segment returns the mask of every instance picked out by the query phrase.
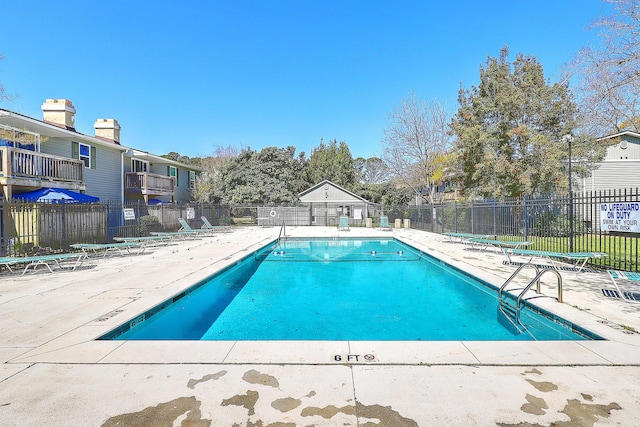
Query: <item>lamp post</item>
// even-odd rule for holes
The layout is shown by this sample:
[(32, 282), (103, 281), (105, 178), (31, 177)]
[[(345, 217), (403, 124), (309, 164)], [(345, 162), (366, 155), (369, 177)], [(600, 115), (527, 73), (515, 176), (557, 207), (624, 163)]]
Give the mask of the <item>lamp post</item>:
[(568, 142), (568, 164), (569, 186), (569, 252), (573, 252), (573, 235), (574, 227), (573, 202), (572, 179), (572, 148), (573, 136), (569, 134), (562, 136), (563, 142)]

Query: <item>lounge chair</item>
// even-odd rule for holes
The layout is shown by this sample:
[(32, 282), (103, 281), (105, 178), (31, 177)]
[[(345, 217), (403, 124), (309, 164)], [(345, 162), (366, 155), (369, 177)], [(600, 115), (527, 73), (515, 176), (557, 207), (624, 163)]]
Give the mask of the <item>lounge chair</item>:
[(0, 257), (0, 265), (4, 265), (10, 272), (14, 272), (13, 271), (11, 267), (20, 262), (16, 259), (20, 257)]
[[(634, 285), (639, 286), (640, 284), (640, 273), (636, 272), (628, 272), (616, 270), (607, 270), (609, 276), (616, 290), (606, 289), (602, 289), (603, 294), (608, 297), (616, 298), (620, 298), (628, 302), (640, 302), (640, 292), (635, 292), (622, 291), (619, 286), (618, 281), (635, 282)], [(637, 289), (640, 291), (640, 287)]]
[(208, 219), (204, 216), (201, 216), (201, 220), (203, 221), (203, 226), (200, 228), (204, 229), (222, 231), (228, 230), (231, 228), (228, 226), (216, 226), (212, 225)]
[(350, 229), (349, 222), (349, 218), (346, 216), (340, 216), (339, 221), (338, 229), (342, 231), (349, 231)]
[(198, 232), (194, 230), (192, 231), (186, 231), (164, 232), (150, 232), (151, 236), (157, 237), (166, 238), (174, 240), (180, 239), (195, 238), (204, 234)]
[(463, 243), (470, 239), (488, 239), (492, 237), (491, 235), (481, 235), (477, 234), (465, 233), (450, 232), (448, 233), (444, 233), (445, 236), (449, 237), (451, 241), (459, 242), (463, 242)]
[(554, 268), (557, 270), (559, 269), (553, 259), (561, 259), (567, 261), (573, 265), (573, 268), (580, 272), (581, 272), (589, 259), (594, 258), (598, 259), (606, 257), (607, 253), (597, 252), (560, 252), (536, 250), (516, 249), (502, 248), (503, 253), (506, 258), (505, 264), (514, 264), (511, 258), (513, 256), (522, 256), (530, 258), (528, 262), (532, 262), (536, 258), (541, 258), (549, 260)]
[(8, 268), (10, 272), (13, 272), (12, 266), (21, 265), (26, 265), (22, 273), (24, 275), (30, 267), (33, 267), (34, 272), (38, 266), (43, 265), (47, 267), (52, 274), (53, 270), (50, 264), (54, 264), (58, 268), (66, 268), (61, 265), (63, 261), (75, 259), (75, 264), (69, 269), (74, 270), (81, 265), (86, 258), (86, 253), (82, 252), (77, 253), (67, 253), (19, 257), (8, 257), (0, 258), (0, 264), (4, 265)]
[(159, 236), (153, 235), (155, 236), (128, 237), (113, 237), (113, 239), (119, 242), (134, 243), (144, 243), (148, 247), (157, 245), (162, 244), (167, 245), (172, 239), (173, 241), (173, 236)]
[(380, 219), (380, 225), (379, 229), (381, 230), (390, 231), (392, 230), (392, 228), (389, 223), (388, 217), (386, 216), (381, 216)]
[(524, 248), (534, 243), (525, 241), (506, 241), (494, 239), (474, 238), (468, 238), (465, 242), (473, 248), (479, 247), (480, 249), (484, 249), (488, 248), (493, 247), (499, 248), (500, 250), (509, 249), (519, 249)]
[(122, 255), (126, 254), (123, 250), (130, 254), (133, 253), (140, 254), (144, 252), (145, 248), (145, 243), (141, 242), (118, 242), (116, 243), (94, 244), (82, 243), (69, 245), (73, 248), (82, 250), (88, 256), (91, 254), (97, 255), (99, 252), (104, 257), (113, 252), (117, 252)]
[(181, 227), (178, 231), (181, 232), (187, 232), (199, 234), (211, 234), (213, 230), (207, 229), (194, 229), (190, 227), (186, 220), (182, 218), (178, 218), (178, 222), (180, 223)]

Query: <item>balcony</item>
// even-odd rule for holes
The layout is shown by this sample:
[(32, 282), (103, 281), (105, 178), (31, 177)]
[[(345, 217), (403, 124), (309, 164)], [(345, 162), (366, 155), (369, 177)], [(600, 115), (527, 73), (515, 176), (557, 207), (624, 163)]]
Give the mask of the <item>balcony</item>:
[(38, 187), (49, 185), (54, 182), (67, 185), (56, 185), (60, 187), (67, 187), (71, 189), (84, 189), (84, 163), (78, 160), (7, 146), (0, 146), (0, 184), (7, 185), (30, 187)]
[(157, 196), (162, 195), (173, 196), (175, 184), (173, 177), (166, 176), (144, 172), (131, 172), (129, 173), (125, 173), (125, 192), (136, 194), (140, 194), (148, 196)]

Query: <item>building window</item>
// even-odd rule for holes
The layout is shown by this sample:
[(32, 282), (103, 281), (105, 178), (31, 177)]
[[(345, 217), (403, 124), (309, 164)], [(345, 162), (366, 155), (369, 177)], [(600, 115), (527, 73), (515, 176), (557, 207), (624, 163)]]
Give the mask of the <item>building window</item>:
[(168, 176), (173, 177), (174, 179), (175, 184), (176, 188), (179, 184), (178, 181), (178, 170), (176, 167), (172, 166), (168, 166)]
[(85, 168), (96, 169), (96, 148), (86, 144), (76, 142), (72, 142), (72, 158), (80, 160), (84, 163)]
[(194, 188), (195, 190), (196, 178), (196, 172), (194, 171), (189, 171), (189, 189), (193, 190)]
[(148, 172), (148, 170), (149, 162), (135, 159), (131, 159), (131, 171), (134, 172)]

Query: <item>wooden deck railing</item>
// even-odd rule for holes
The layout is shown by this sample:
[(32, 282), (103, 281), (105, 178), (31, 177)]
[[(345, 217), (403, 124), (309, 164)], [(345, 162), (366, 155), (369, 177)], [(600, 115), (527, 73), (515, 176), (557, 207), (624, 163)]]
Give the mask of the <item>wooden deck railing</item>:
[(175, 186), (174, 181), (172, 177), (155, 174), (144, 172), (131, 172), (125, 174), (125, 191), (131, 192), (135, 192), (143, 194), (173, 194)]
[(0, 176), (7, 178), (24, 178), (47, 179), (69, 182), (83, 182), (84, 163), (78, 160), (26, 150), (4, 146), (0, 148)]

